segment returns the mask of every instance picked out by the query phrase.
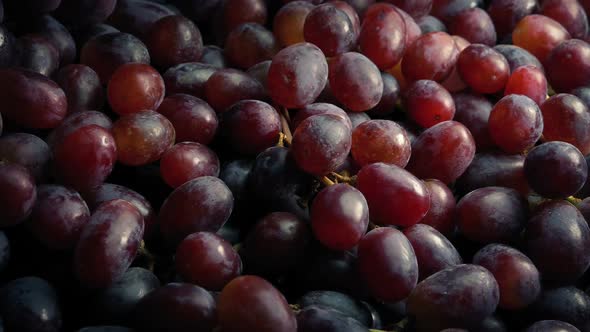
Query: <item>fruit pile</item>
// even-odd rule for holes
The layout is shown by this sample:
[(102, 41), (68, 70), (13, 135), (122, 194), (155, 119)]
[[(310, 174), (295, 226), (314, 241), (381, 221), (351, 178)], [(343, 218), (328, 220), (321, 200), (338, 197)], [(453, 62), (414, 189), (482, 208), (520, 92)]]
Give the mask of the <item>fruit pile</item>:
[(0, 331), (15, 332), (360, 332), (465, 331), (590, 332), (590, 59), (589, 0), (0, 0)]

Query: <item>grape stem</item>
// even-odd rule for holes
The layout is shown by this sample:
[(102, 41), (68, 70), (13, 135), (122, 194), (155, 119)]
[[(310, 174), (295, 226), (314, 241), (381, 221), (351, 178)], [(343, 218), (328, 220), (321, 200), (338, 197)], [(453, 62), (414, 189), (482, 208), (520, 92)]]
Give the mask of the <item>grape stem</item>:
[(154, 271), (156, 258), (147, 248), (143, 239), (140, 244), (140, 246), (138, 250), (138, 256), (144, 256), (147, 261), (148, 266), (146, 267), (152, 272)]
[(566, 200), (572, 204), (577, 207), (582, 201), (581, 199), (571, 196), (567, 197)]
[(337, 184), (326, 176), (322, 176), (324, 177), (319, 178), (320, 182), (321, 182), (325, 185), (328, 186), (331, 186)]

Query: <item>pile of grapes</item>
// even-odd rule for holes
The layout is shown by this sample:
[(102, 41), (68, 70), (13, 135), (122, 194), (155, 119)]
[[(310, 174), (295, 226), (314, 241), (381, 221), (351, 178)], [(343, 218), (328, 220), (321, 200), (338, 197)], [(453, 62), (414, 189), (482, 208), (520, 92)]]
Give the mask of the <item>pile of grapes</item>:
[(13, 332), (414, 332), (463, 331), (590, 332), (590, 61), (589, 0), (0, 0), (0, 331)]

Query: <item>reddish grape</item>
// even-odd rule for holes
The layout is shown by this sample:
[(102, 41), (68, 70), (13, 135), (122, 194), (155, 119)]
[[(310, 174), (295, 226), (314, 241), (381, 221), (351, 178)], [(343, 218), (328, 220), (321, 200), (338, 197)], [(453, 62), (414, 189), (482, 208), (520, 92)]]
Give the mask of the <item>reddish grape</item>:
[(359, 172), (357, 179), (357, 187), (364, 195), (369, 205), (371, 220), (380, 225), (386, 225), (409, 226), (416, 224), (425, 216), (429, 209), (430, 205), (430, 198), (427, 190), (423, 183), (407, 171), (397, 166), (383, 163), (375, 163), (364, 166)]
[(219, 325), (224, 331), (233, 332), (266, 331), (297, 332), (297, 326), (294, 312), (291, 309), (282, 294), (267, 281), (257, 276), (241, 276), (231, 281), (222, 291), (218, 298), (218, 315)]
[[(451, 73), (441, 84), (445, 88), (450, 92), (458, 92), (466, 89), (467, 87), (466, 83), (462, 80), (457, 68), (456, 63)], [(471, 44), (467, 40), (459, 36), (453, 35), (452, 38), (454, 39), (457, 50), (460, 53)]]
[(438, 124), (425, 130), (412, 145), (412, 154), (407, 169), (419, 178), (432, 178), (440, 180), (445, 183), (450, 183), (457, 179), (467, 168), (473, 159), (475, 152), (475, 143), (468, 129), (463, 125), (458, 122), (452, 121), (446, 121)]
[(204, 144), (208, 144), (213, 140), (218, 128), (218, 120), (215, 112), (205, 101), (187, 94), (174, 94), (164, 99), (157, 111), (163, 115), (171, 122), (174, 127), (176, 135), (176, 142), (182, 142), (189, 141)]
[(406, 166), (410, 158), (411, 152), (411, 144), (404, 129), (395, 122), (388, 120), (368, 120), (355, 128), (352, 134), (352, 145), (351, 152), (355, 162), (361, 167), (372, 163), (381, 162), (398, 166), (402, 168)]
[(299, 108), (311, 103), (319, 96), (327, 82), (328, 76), (328, 65), (324, 56), (320, 49), (314, 45), (309, 43), (300, 43), (288, 47), (282, 50), (275, 55), (272, 60), (268, 75), (268, 85), (269, 93), (273, 100), (283, 106), (290, 108)]
[(469, 46), (460, 53), (457, 63), (457, 69), (463, 81), (476, 92), (481, 93), (494, 93), (504, 89), (510, 74), (510, 69), (507, 61), (502, 54), (487, 46), (479, 44), (474, 44)]
[(50, 77), (58, 69), (59, 63), (59, 52), (57, 49), (49, 39), (39, 34), (27, 34), (18, 38), (18, 43), (20, 50), (20, 67), (36, 72), (45, 76)]
[(159, 219), (161, 230), (164, 236), (171, 245), (176, 245), (189, 234), (196, 232), (203, 231), (215, 232), (228, 220), (233, 208), (233, 196), (231, 192), (221, 180), (210, 176), (205, 176), (197, 178), (185, 183), (173, 191), (164, 202), (161, 207), (159, 215)]
[(57, 127), (51, 131), (46, 140), (49, 146), (52, 147), (58, 142), (71, 133), (85, 126), (91, 125), (95, 125), (110, 131), (113, 125), (112, 120), (103, 113), (96, 111), (86, 111), (82, 112), (79, 112), (72, 114), (65, 118), (63, 122)]
[(99, 110), (103, 106), (105, 98), (105, 94), (99, 78), (96, 72), (89, 67), (81, 64), (71, 64), (60, 69), (57, 73), (55, 78), (56, 82), (63, 89), (67, 99), (69, 114), (82, 111), (91, 110)]
[(415, 18), (419, 18), (424, 16), (428, 14), (432, 8), (433, 0), (387, 0), (387, 2), (391, 3), (396, 6), (400, 8)]
[(489, 132), (495, 144), (508, 153), (520, 153), (532, 147), (541, 136), (544, 124), (542, 115), (540, 110), (536, 103), (526, 96), (513, 94), (504, 97), (494, 105), (489, 118)]
[(134, 166), (143, 165), (153, 162), (161, 158), (162, 154), (175, 143), (175, 133), (173, 125), (162, 114), (152, 111), (141, 111), (143, 112), (133, 113), (120, 117), (114, 124), (112, 132), (117, 145), (118, 161), (126, 165)]
[(60, 124), (66, 115), (67, 111), (67, 100), (63, 90), (54, 82), (41, 74), (23, 69), (13, 68), (0, 69), (0, 98), (3, 102), (2, 115), (5, 120), (10, 120), (21, 126), (40, 129), (53, 128)]
[(331, 114), (339, 117), (346, 122), (352, 129), (352, 124), (350, 119), (346, 112), (339, 107), (332, 104), (326, 103), (313, 103), (306, 106), (297, 111), (295, 115), (291, 121), (291, 128), (296, 129), (302, 121), (312, 116), (322, 114)]
[[(524, 168), (525, 175), (530, 186), (534, 191), (543, 196), (549, 198), (565, 198), (578, 192), (583, 186), (586, 181), (588, 174), (588, 168), (584, 157), (577, 148), (566, 142), (555, 141), (545, 143), (535, 147), (529, 151), (525, 159)], [(547, 174), (555, 174), (555, 177), (548, 177)]]
[(399, 63), (403, 56), (406, 48), (406, 28), (403, 17), (399, 13), (394, 6), (378, 3), (369, 7), (367, 13), (364, 17), (358, 40), (360, 52), (369, 58), (378, 68), (383, 70), (388, 69)]
[(402, 71), (405, 78), (411, 82), (422, 79), (427, 79), (439, 82), (448, 77), (451, 73), (457, 61), (459, 53), (454, 40), (451, 36), (444, 32), (432, 32), (421, 36), (411, 45), (407, 49), (402, 62)]
[(547, 61), (547, 75), (552, 87), (557, 91), (568, 92), (576, 88), (590, 85), (590, 46), (587, 42), (575, 39), (571, 39), (561, 43), (550, 52)]
[(546, 100), (541, 106), (541, 110), (545, 125), (543, 131), (543, 141), (561, 141), (569, 143), (577, 147), (584, 156), (590, 154), (590, 112), (582, 100), (573, 95), (567, 94), (557, 94)]
[(309, 2), (299, 1), (294, 1), (288, 3), (280, 8), (274, 18), (273, 25), (273, 32), (279, 44), (285, 47), (288, 46), (305, 41), (303, 30), (304, 24), (307, 16), (315, 6)]
[(352, 28), (355, 34), (356, 38), (360, 32), (361, 22), (359, 15), (355, 9), (348, 2), (341, 0), (331, 0), (330, 3), (331, 4), (346, 14), (352, 24)]
[(428, 80), (419, 80), (409, 85), (405, 93), (405, 103), (409, 118), (422, 127), (427, 128), (431, 127), (441, 122), (453, 119), (455, 112), (455, 105), (453, 99), (447, 90), (442, 86), (434, 81)]
[(499, 291), (498, 284), (491, 273), (481, 266), (465, 264), (449, 268), (438, 272), (419, 283), (408, 298), (407, 307), (408, 314), (416, 319), (418, 329), (425, 331), (436, 331), (453, 326), (462, 327), (476, 327), (487, 317), (495, 311), (499, 301)]
[(357, 35), (352, 22), (347, 14), (331, 3), (327, 3), (316, 7), (311, 10), (306, 17), (303, 29), (305, 41), (312, 43), (318, 46), (327, 57), (335, 56), (350, 51), (356, 44)]
[(329, 114), (320, 114), (308, 118), (301, 123), (294, 132), (292, 141), (291, 152), (297, 164), (302, 170), (315, 175), (324, 175), (334, 170), (344, 162), (350, 151), (352, 142), (351, 135), (351, 127), (338, 116)]
[(227, 0), (222, 3), (221, 8), (223, 20), (223, 25), (226, 31), (230, 31), (241, 24), (251, 22), (257, 23), (263, 25), (266, 23), (267, 15), (267, 10), (265, 0)]
[(241, 70), (229, 69), (221, 69), (212, 74), (205, 85), (205, 94), (207, 102), (219, 113), (225, 112), (230, 106), (239, 101), (247, 99), (264, 99), (265, 91), (262, 85), (255, 79)]
[(191, 62), (195, 62), (200, 59), (203, 49), (203, 44), (201, 34), (198, 28), (192, 21), (185, 17), (180, 15), (170, 15), (162, 18), (155, 22), (150, 28), (147, 34), (146, 43), (150, 53), (153, 63), (157, 66), (165, 69), (182, 63)]
[(246, 69), (262, 61), (269, 60), (278, 52), (279, 48), (272, 32), (261, 25), (256, 23), (246, 23), (236, 27), (230, 32), (225, 41), (225, 46), (224, 53), (229, 62), (235, 66), (242, 69)]
[(560, 24), (551, 18), (541, 15), (534, 14), (526, 16), (517, 24), (512, 33), (512, 38), (514, 45), (524, 48), (535, 56), (544, 64), (550, 52), (558, 45), (565, 40), (570, 39), (570, 35), (566, 29)]
[(543, 72), (535, 66), (527, 65), (519, 67), (512, 72), (506, 84), (504, 95), (517, 94), (524, 95), (530, 98), (537, 103), (540, 107), (547, 98), (547, 81)]
[(37, 199), (32, 211), (30, 220), (27, 225), (37, 239), (50, 249), (56, 250), (73, 248), (76, 244), (84, 227), (90, 219), (90, 213), (87, 205), (80, 195), (76, 192), (65, 187), (54, 185), (41, 185), (37, 191)]
[(495, 46), (497, 37), (494, 25), (490, 17), (486, 11), (476, 7), (462, 11), (451, 20), (449, 26), (449, 33), (461, 36), (471, 43), (484, 44), (490, 46)]
[(462, 198), (458, 203), (456, 207), (456, 216), (459, 229), (464, 236), (469, 240), (485, 244), (507, 242), (511, 242), (517, 239), (525, 225), (527, 218), (528, 208), (527, 203), (520, 193), (513, 189), (498, 187), (486, 187), (474, 190)]
[(511, 33), (521, 19), (528, 15), (532, 14), (538, 8), (537, 0), (491, 0), (487, 10), (494, 24), (499, 37), (501, 38)]
[(18, 164), (26, 168), (38, 182), (46, 178), (52, 157), (50, 148), (45, 141), (34, 135), (23, 133), (14, 133), (0, 137), (0, 160), (6, 162)]
[(430, 207), (427, 213), (419, 223), (429, 225), (447, 237), (454, 233), (455, 227), (455, 218), (456, 200), (448, 186), (440, 181), (435, 179), (424, 180), (424, 184), (430, 196)]
[(231, 147), (238, 152), (244, 154), (257, 154), (276, 144), (281, 130), (281, 123), (279, 115), (274, 108), (265, 102), (254, 100), (243, 100), (234, 104), (223, 114), (222, 133)]
[(83, 228), (75, 252), (74, 265), (77, 277), (86, 286), (94, 288), (106, 287), (111, 284), (127, 270), (135, 257), (144, 233), (144, 224), (142, 216), (134, 205), (122, 200), (113, 200), (102, 204), (95, 210), (87, 224)]
[(381, 76), (383, 84), (383, 92), (380, 100), (378, 104), (370, 110), (370, 113), (374, 115), (387, 115), (393, 113), (398, 102), (401, 92), (400, 85), (397, 80), (394, 76), (390, 74), (385, 72), (381, 72)]
[(513, 45), (508, 45), (500, 44), (493, 47), (496, 51), (500, 53), (505, 57), (509, 64), (511, 72), (514, 72), (518, 67), (523, 66), (529, 65), (538, 68), (542, 72), (544, 72), (544, 67), (537, 58), (528, 51), (520, 47)]
[(215, 153), (204, 145), (194, 142), (183, 142), (175, 145), (168, 149), (162, 156), (160, 163), (160, 172), (164, 181), (170, 186), (175, 188), (193, 179), (203, 176), (218, 176), (220, 168), (219, 159)]
[(543, 0), (540, 13), (541, 14), (553, 19), (561, 24), (569, 33), (574, 38), (583, 38), (587, 35), (589, 27), (588, 26), (588, 20), (587, 15), (579, 1), (575, 0)]
[(461, 123), (467, 127), (474, 138), (478, 151), (488, 149), (494, 146), (494, 144), (488, 130), (488, 122), (489, 116), (493, 107), (492, 103), (484, 97), (479, 95), (466, 93), (461, 93), (453, 95), (456, 110), (455, 113), (454, 120)]
[(373, 230), (366, 234), (360, 241), (358, 251), (358, 261), (360, 273), (373, 297), (385, 302), (393, 302), (401, 300), (407, 297), (415, 286), (418, 280), (418, 264), (415, 253), (410, 242), (403, 233), (394, 228), (386, 227), (382, 227)]
[(181, 277), (186, 281), (200, 286), (210, 290), (219, 291), (228, 283), (241, 274), (242, 264), (240, 257), (231, 244), (219, 236), (213, 233), (203, 232), (198, 232), (188, 236), (177, 246), (175, 258), (176, 269)]
[(491, 272), (498, 283), (500, 296), (499, 307), (511, 310), (521, 309), (526, 307), (537, 299), (541, 292), (541, 282), (539, 272), (531, 260), (521, 252), (511, 247), (500, 244), (490, 244), (479, 250), (475, 255), (473, 259), (473, 263), (484, 267)]
[(0, 162), (0, 226), (5, 227), (12, 226), (20, 223), (26, 219), (30, 214), (36, 201), (37, 191), (34, 179), (25, 167), (15, 164)]
[(191, 62), (182, 64), (169, 68), (163, 75), (165, 86), (166, 94), (169, 95), (181, 93), (187, 94), (201, 98), (205, 98), (205, 85), (208, 80), (218, 69), (214, 67), (203, 63)]
[(117, 147), (113, 136), (110, 131), (97, 125), (86, 125), (70, 132), (52, 146), (54, 159), (54, 165), (58, 176), (62, 183), (72, 187), (79, 191), (84, 192), (102, 184), (107, 177), (111, 172), (117, 159)]
[(326, 247), (333, 250), (348, 250), (355, 247), (367, 230), (369, 219), (369, 210), (367, 202), (361, 192), (355, 188), (346, 184), (337, 184), (328, 187), (319, 192), (313, 201), (311, 212), (311, 224), (315, 237)]
[(524, 234), (524, 251), (531, 259), (541, 274), (544, 280), (571, 281), (578, 279), (588, 268), (590, 264), (590, 230), (587, 223), (577, 208), (567, 202), (558, 200), (552, 200), (540, 206), (527, 224)]
[(205, 45), (202, 50), (202, 53), (199, 62), (210, 65), (216, 68), (223, 68), (227, 67), (226, 61), (223, 49), (217, 46), (213, 45)]
[(366, 111), (376, 106), (381, 99), (383, 90), (383, 82), (378, 68), (366, 57), (360, 53), (352, 52), (348, 52), (337, 56), (331, 59), (329, 66), (329, 80), (330, 86), (335, 97), (348, 109), (355, 112)]
[(156, 110), (164, 98), (164, 91), (165, 87), (163, 79), (157, 71), (149, 65), (138, 63), (123, 64), (114, 71), (108, 84), (108, 100), (111, 107), (117, 114), (124, 115), (149, 110)]

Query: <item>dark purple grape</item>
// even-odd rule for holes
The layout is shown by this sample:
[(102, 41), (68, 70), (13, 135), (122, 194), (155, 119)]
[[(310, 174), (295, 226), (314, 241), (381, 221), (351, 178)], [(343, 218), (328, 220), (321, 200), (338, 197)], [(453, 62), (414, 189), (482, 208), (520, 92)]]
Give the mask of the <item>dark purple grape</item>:
[(400, 85), (396, 78), (392, 75), (385, 72), (381, 72), (381, 76), (383, 84), (383, 92), (380, 100), (378, 104), (370, 110), (370, 113), (376, 115), (387, 115), (393, 113), (398, 102), (401, 94), (401, 90)]
[(164, 80), (166, 89), (166, 95), (178, 94), (181, 93), (190, 95), (201, 98), (205, 98), (205, 85), (208, 80), (217, 70), (217, 68), (207, 64), (195, 62), (189, 62), (169, 68), (162, 76)]
[(204, 101), (196, 97), (186, 94), (173, 94), (163, 100), (157, 111), (163, 115), (171, 122), (174, 127), (176, 135), (176, 142), (182, 142), (189, 141), (204, 144), (209, 144), (213, 140), (218, 128), (218, 120), (215, 111)]
[(426, 34), (430, 32), (435, 32), (440, 31), (444, 32), (448, 31), (444, 23), (434, 16), (427, 15), (417, 19), (416, 22), (419, 26), (421, 30), (422, 34)]
[(91, 39), (98, 36), (110, 33), (120, 32), (118, 29), (110, 25), (102, 23), (94, 24), (83, 28), (76, 32), (76, 41), (79, 46), (82, 46)]
[(374, 319), (366, 306), (358, 300), (351, 296), (340, 292), (318, 290), (320, 291), (312, 291), (305, 294), (298, 300), (298, 304), (302, 309), (311, 308), (323, 307), (331, 310), (335, 310), (343, 315), (339, 317), (351, 318), (366, 326), (371, 326), (372, 320)]
[(249, 99), (254, 100), (260, 100), (265, 99), (266, 92), (262, 85), (257, 80), (246, 73), (240, 70), (228, 68), (218, 70), (210, 76), (205, 85), (205, 96), (207, 101), (217, 113), (222, 113), (227, 111), (229, 107), (240, 101)]
[(577, 328), (570, 324), (563, 322), (555, 320), (543, 320), (535, 323), (528, 327), (524, 332), (581, 332)]
[(476, 154), (473, 161), (462, 176), (456, 181), (456, 187), (460, 193), (465, 194), (479, 188), (494, 186), (505, 187), (515, 189), (525, 196), (529, 191), (529, 187), (524, 172), (524, 166), (525, 156), (520, 154), (510, 155), (498, 152), (487, 152)]
[(248, 178), (252, 169), (253, 161), (245, 159), (237, 159), (229, 162), (222, 166), (219, 177), (228, 187), (231, 191), (236, 201), (246, 198), (248, 191), (247, 184), (248, 186)]
[[(500, 44), (493, 47), (496, 51), (500, 53), (505, 57), (508, 62), (511, 72), (515, 70), (519, 67), (529, 65), (539, 68), (544, 73), (544, 68), (540, 61), (532, 54), (528, 51), (518, 46), (512, 45)], [(510, 1), (520, 1), (518, 0), (507, 0)], [(526, 0), (532, 2), (536, 0)]]
[(28, 217), (32, 210), (36, 200), (37, 192), (34, 179), (27, 169), (19, 165), (10, 163), (0, 162), (0, 227), (12, 226), (21, 223), (24, 219)]
[(28, 34), (20, 37), (18, 40), (20, 51), (20, 66), (27, 69), (41, 74), (45, 76), (49, 77), (56, 71), (59, 66), (59, 52), (52, 42), (47, 38), (38, 34)]
[(76, 59), (77, 51), (75, 42), (72, 35), (70, 33), (67, 28), (54, 18), (48, 15), (44, 15), (33, 22), (34, 31), (44, 36), (52, 42), (59, 52), (59, 59), (60, 67), (72, 63)]
[(0, 272), (4, 271), (8, 265), (11, 257), (11, 246), (8, 238), (4, 232), (0, 230)]
[(332, 57), (350, 51), (356, 44), (357, 33), (354, 29), (353, 24), (346, 13), (333, 4), (327, 3), (318, 6), (312, 9), (306, 16), (303, 30), (305, 41), (317, 45), (327, 57)]
[(0, 160), (7, 162), (18, 164), (26, 168), (34, 176), (37, 181), (43, 181), (47, 176), (52, 156), (49, 146), (40, 138), (34, 135), (25, 133), (15, 133), (0, 137)]
[(102, 22), (111, 15), (114, 10), (118, 0), (62, 0), (60, 5), (56, 12), (56, 16), (63, 22), (76, 26), (85, 26)]
[(0, 67), (9, 67), (17, 64), (18, 58), (18, 50), (17, 41), (15, 37), (4, 25), (0, 24)]
[(571, 324), (582, 331), (586, 330), (590, 323), (590, 296), (580, 289), (571, 286), (549, 289), (545, 289), (537, 301), (533, 304), (531, 309), (533, 317), (537, 319), (548, 319), (557, 320)]
[(300, 311), (297, 315), (297, 331), (316, 332), (336, 332), (340, 331), (355, 332), (365, 332), (369, 329), (355, 319), (346, 316), (339, 311), (321, 306), (309, 306)]
[(224, 51), (225, 56), (231, 64), (238, 68), (246, 69), (263, 61), (270, 60), (280, 49), (272, 32), (268, 30), (262, 25), (255, 23), (245, 23), (238, 26), (231, 31), (225, 40)]
[(197, 26), (186, 17), (179, 15), (172, 15), (161, 18), (152, 25), (147, 34), (146, 43), (148, 48), (154, 65), (164, 69), (183, 63), (199, 61), (201, 55), (203, 46), (201, 34)]
[(452, 95), (455, 105), (455, 113), (454, 120), (461, 123), (467, 127), (473, 136), (478, 151), (480, 151), (492, 148), (495, 144), (493, 142), (488, 130), (488, 119), (494, 105), (487, 99), (480, 95), (468, 93), (460, 93)]
[(157, 21), (164, 17), (177, 14), (172, 9), (156, 1), (140, 0), (119, 0), (114, 11), (109, 17), (107, 22), (122, 31), (131, 34), (143, 40), (147, 37), (148, 32)]
[(202, 53), (199, 62), (210, 65), (214, 67), (219, 69), (227, 67), (226, 60), (224, 56), (223, 49), (217, 46), (213, 45), (205, 45), (202, 50)]
[(55, 76), (56, 83), (63, 89), (68, 101), (68, 114), (82, 111), (95, 110), (100, 110), (104, 104), (105, 100), (105, 94), (99, 78), (96, 72), (90, 67), (80, 64), (71, 64), (60, 69)]
[(538, 0), (491, 0), (489, 3), (488, 12), (493, 21), (499, 36), (501, 38), (506, 35), (511, 33), (521, 19), (537, 10), (538, 8)]
[(429, 193), (430, 199), (430, 207), (427, 213), (419, 223), (429, 225), (444, 235), (448, 237), (455, 231), (455, 220), (456, 200), (448, 186), (439, 180), (434, 179), (424, 180), (424, 185)]

